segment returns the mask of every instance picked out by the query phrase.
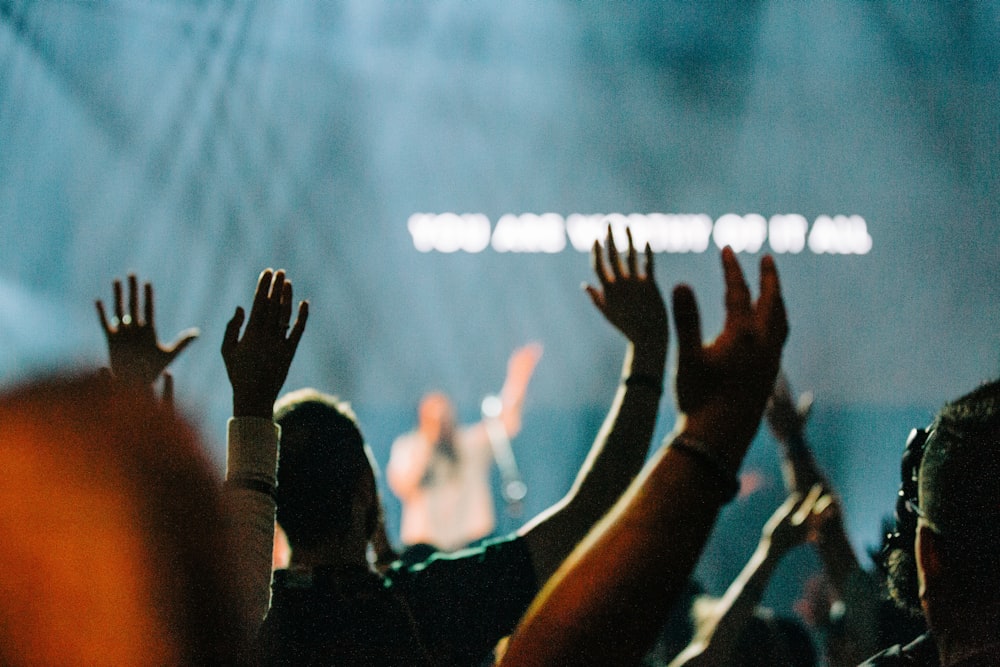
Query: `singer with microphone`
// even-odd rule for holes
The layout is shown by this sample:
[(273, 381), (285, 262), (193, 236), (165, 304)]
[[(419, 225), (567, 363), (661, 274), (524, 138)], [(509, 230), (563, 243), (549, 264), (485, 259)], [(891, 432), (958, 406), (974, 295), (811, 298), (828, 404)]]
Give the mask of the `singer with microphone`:
[(483, 402), (483, 420), (471, 425), (457, 426), (453, 402), (445, 393), (435, 392), (424, 395), (419, 405), (417, 430), (398, 437), (393, 443), (386, 471), (387, 484), (402, 503), (401, 540), (408, 549), (403, 560), (420, 560), (434, 550), (455, 551), (490, 535), (495, 531), (496, 520), (490, 477), (493, 463), (497, 462), (503, 485), (502, 492), (512, 516), (518, 511), (526, 490), (519, 476), (509, 441), (520, 431), (522, 408), (528, 384), (543, 351), (540, 343), (531, 343), (515, 350), (508, 361), (507, 376), (499, 396), (487, 397)]

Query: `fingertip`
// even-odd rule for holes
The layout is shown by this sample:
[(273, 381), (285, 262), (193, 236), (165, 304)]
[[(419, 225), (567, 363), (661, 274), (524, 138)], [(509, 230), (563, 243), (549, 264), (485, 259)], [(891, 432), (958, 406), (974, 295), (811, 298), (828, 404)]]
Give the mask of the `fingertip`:
[(680, 283), (675, 285), (672, 291), (672, 297), (676, 305), (677, 301), (693, 300), (693, 290), (687, 283)]

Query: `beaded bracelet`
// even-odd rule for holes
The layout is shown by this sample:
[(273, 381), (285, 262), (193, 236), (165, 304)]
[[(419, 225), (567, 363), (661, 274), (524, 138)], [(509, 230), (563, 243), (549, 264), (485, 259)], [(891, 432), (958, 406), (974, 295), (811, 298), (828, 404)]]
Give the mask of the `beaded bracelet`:
[(737, 476), (726, 467), (715, 455), (710, 452), (705, 444), (693, 438), (682, 434), (675, 437), (670, 444), (670, 448), (686, 455), (694, 462), (710, 473), (722, 484), (724, 493), (723, 501), (728, 504), (738, 493), (740, 486)]

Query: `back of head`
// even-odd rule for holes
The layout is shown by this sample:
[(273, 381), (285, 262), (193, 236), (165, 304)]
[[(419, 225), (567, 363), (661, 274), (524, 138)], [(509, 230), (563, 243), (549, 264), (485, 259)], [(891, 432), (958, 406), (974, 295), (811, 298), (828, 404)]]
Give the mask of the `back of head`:
[(145, 396), (112, 391), (106, 382), (91, 377), (38, 382), (0, 395), (0, 458), (4, 463), (4, 482), (0, 486), (0, 532), (6, 536), (0, 551), (0, 596), (0, 664), (203, 664), (232, 661), (237, 647), (235, 598), (226, 578), (232, 570), (224, 560), (218, 482), (191, 429)]
[(329, 540), (344, 536), (350, 530), (354, 502), (363, 478), (374, 474), (371, 460), (352, 411), (348, 405), (331, 396), (312, 389), (303, 389), (284, 395), (275, 405), (275, 421), (281, 426), (281, 442), (277, 494), (277, 519), (286, 534), (293, 551), (298, 547), (313, 548)]
[(973, 602), (977, 600), (994, 602), (1000, 598), (1000, 583), (995, 575), (1000, 567), (1000, 380), (985, 385), (944, 407), (939, 413), (924, 447), (919, 476), (919, 505), (925, 519), (940, 536), (954, 581), (962, 590), (957, 593)]
[(814, 667), (817, 663), (816, 652), (808, 631), (802, 624), (789, 618), (777, 617), (768, 612), (758, 609), (754, 613), (741, 634), (736, 655), (737, 664), (743, 667)]

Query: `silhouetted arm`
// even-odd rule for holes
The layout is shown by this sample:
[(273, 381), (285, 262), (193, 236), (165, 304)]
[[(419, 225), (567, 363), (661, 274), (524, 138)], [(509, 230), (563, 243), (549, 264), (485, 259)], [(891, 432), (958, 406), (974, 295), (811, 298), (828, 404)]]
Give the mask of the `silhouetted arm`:
[(804, 499), (797, 493), (789, 497), (775, 512), (764, 527), (758, 546), (744, 568), (720, 599), (714, 603), (711, 615), (698, 630), (692, 643), (670, 663), (670, 667), (705, 667), (735, 664), (740, 638), (763, 596), (774, 572), (783, 557), (793, 548), (806, 542), (811, 528), (811, 516), (822, 494), (822, 486), (816, 485)]
[(620, 385), (608, 414), (570, 491), (562, 500), (530, 521), (518, 532), (525, 537), (539, 582), (544, 582), (592, 527), (616, 501), (642, 467), (654, 429), (660, 397), (669, 332), (665, 305), (654, 278), (652, 251), (646, 246), (644, 272), (639, 272), (637, 254), (630, 235), (627, 257), (623, 264), (609, 230), (607, 241), (607, 264), (603, 258), (600, 245), (595, 242), (593, 250), (594, 267), (600, 286), (587, 286), (587, 291), (594, 304), (610, 323), (620, 330), (628, 340)]
[(781, 466), (787, 492), (805, 494), (816, 483), (828, 486), (828, 482), (815, 460), (805, 435), (806, 426), (813, 404), (813, 396), (811, 392), (804, 392), (796, 402), (785, 374), (780, 372), (766, 407), (765, 416), (770, 430), (778, 442), (781, 453)]
[(225, 499), (232, 543), (240, 568), (234, 575), (245, 606), (244, 612), (251, 635), (256, 632), (269, 607), (275, 512), (274, 491), (276, 484), (277, 457), (280, 429), (273, 421), (273, 405), (284, 382), (308, 316), (308, 303), (300, 303), (296, 320), (289, 333), (292, 308), (292, 287), (283, 272), (267, 269), (260, 275), (249, 319), (241, 339), (240, 332), (245, 316), (242, 308), (238, 308), (226, 328), (221, 350), (233, 392), (233, 416), (228, 425), (228, 450)]
[(737, 470), (755, 432), (778, 369), (787, 323), (776, 269), (770, 256), (761, 261), (761, 296), (754, 304), (734, 254), (727, 247), (722, 254), (726, 286), (726, 319), (722, 334), (711, 344), (703, 346), (697, 306), (689, 286), (675, 287), (673, 301), (679, 348), (676, 393), (680, 414), (677, 428), (612, 510), (594, 529), (545, 585), (512, 637), (501, 665), (624, 665), (637, 663), (653, 643), (661, 622), (692, 571), (722, 504), (735, 493)]

